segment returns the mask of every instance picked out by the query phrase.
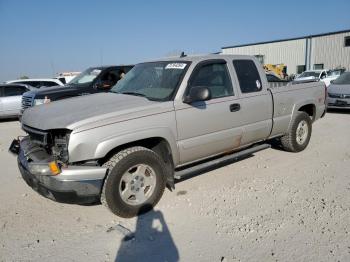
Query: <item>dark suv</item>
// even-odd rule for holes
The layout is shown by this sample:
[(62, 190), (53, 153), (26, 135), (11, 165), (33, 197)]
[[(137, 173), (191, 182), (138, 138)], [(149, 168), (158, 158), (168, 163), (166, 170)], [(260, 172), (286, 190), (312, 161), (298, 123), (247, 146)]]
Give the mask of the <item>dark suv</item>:
[(59, 100), (76, 96), (86, 95), (101, 92), (108, 92), (112, 86), (113, 86), (134, 66), (130, 65), (124, 65), (120, 66), (107, 66), (93, 67), (89, 68), (77, 76), (64, 86), (60, 86), (48, 87), (49, 88), (35, 90), (24, 93), (22, 97), (22, 113), (26, 108), (45, 103), (52, 101)]

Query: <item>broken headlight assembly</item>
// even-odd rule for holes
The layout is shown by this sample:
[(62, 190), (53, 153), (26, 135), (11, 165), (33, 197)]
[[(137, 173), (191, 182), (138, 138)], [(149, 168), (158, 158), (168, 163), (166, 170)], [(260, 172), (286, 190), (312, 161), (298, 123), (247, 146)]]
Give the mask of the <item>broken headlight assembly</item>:
[(52, 139), (53, 141), (51, 150), (52, 152), (52, 156), (57, 160), (62, 162), (66, 164), (69, 160), (68, 147), (70, 134), (71, 130), (54, 130), (52, 134)]

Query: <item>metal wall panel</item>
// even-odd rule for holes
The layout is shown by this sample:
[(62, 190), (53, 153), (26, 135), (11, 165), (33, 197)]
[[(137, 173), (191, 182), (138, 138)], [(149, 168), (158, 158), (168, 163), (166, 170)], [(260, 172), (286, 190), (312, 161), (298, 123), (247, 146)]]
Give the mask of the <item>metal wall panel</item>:
[(287, 65), (287, 73), (292, 74), (296, 73), (296, 69), (297, 65), (305, 65), (305, 47), (306, 39), (299, 39), (295, 40), (279, 42), (263, 44), (232, 48), (222, 49), (223, 54), (264, 55), (264, 64), (278, 64), (283, 63)]
[(223, 54), (233, 54), (256, 55), (264, 55), (264, 64), (276, 64), (283, 63), (287, 65), (287, 74), (295, 74), (298, 65), (306, 65), (306, 69), (313, 69), (314, 64), (324, 64), (324, 69), (332, 69), (339, 66), (344, 67), (348, 70), (350, 70), (350, 47), (344, 47), (344, 37), (350, 36), (350, 32), (343, 33), (333, 34), (315, 37), (284, 41), (236, 47), (230, 47), (221, 49)]
[(324, 64), (324, 69), (331, 69), (335, 68), (339, 66), (344, 67), (348, 70), (350, 70), (350, 47), (344, 47), (344, 37), (350, 36), (350, 32), (346, 33), (325, 36), (317, 37), (312, 39), (311, 63), (313, 68), (313, 64)]

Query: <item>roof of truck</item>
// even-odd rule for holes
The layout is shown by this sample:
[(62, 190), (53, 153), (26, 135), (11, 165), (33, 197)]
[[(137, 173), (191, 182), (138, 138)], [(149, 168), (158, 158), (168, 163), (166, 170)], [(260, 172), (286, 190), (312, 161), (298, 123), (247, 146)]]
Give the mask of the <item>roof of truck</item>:
[(173, 61), (196, 62), (204, 60), (213, 59), (250, 59), (250, 60), (254, 58), (253, 56), (245, 55), (235, 55), (217, 54), (209, 54), (205, 55), (191, 55), (185, 56), (179, 57), (181, 56), (175, 56), (162, 58), (156, 59), (147, 62), (167, 61)]

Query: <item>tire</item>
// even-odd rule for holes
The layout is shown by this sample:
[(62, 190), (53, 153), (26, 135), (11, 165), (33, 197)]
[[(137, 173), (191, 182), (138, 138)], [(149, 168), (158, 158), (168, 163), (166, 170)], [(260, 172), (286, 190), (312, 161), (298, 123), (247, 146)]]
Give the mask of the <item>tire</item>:
[(108, 169), (108, 173), (104, 183), (101, 195), (101, 203), (111, 210), (112, 213), (121, 217), (128, 218), (133, 217), (151, 210), (158, 202), (162, 196), (166, 185), (166, 168), (162, 159), (153, 151), (143, 147), (135, 146), (121, 151), (109, 159), (103, 166)]
[[(291, 125), (291, 127), (287, 134), (282, 137), (281, 138), (281, 143), (284, 150), (291, 152), (298, 152), (302, 151), (306, 148), (309, 143), (311, 137), (312, 129), (312, 122), (310, 117), (307, 113), (303, 112), (298, 112)], [(300, 128), (304, 130), (300, 132)], [(300, 127), (303, 126), (302, 128)], [(307, 132), (306, 134), (304, 133)]]

